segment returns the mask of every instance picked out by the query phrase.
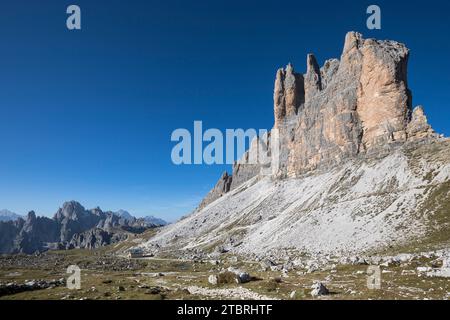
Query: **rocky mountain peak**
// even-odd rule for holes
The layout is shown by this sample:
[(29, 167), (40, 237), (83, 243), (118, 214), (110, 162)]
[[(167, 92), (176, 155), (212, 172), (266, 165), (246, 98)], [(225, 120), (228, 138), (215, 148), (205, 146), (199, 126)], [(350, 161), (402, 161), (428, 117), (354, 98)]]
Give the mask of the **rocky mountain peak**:
[(115, 211), (115, 216), (116, 215), (125, 220), (131, 220), (135, 219), (128, 211), (121, 209), (116, 212)]
[(435, 138), (434, 132), (428, 125), (421, 109), (412, 113), (412, 98), (407, 83), (407, 66), (409, 51), (405, 45), (394, 41), (382, 41), (371, 39), (364, 39), (360, 33), (350, 32), (346, 35), (341, 60), (329, 59), (321, 68), (313, 54), (307, 54), (306, 71), (305, 75), (295, 74), (292, 65), (278, 71), (275, 79), (274, 102), (275, 128), (280, 131), (282, 159), (285, 159), (278, 176), (298, 175), (325, 165), (340, 163), (344, 159), (361, 154), (371, 154), (416, 139)]
[(363, 42), (363, 35), (357, 32), (351, 31), (346, 34), (345, 38), (343, 51), (343, 55), (347, 54), (354, 49), (359, 49), (361, 42)]
[[(274, 176), (278, 178), (298, 176), (319, 168), (330, 168), (356, 156), (369, 158), (374, 155), (387, 154), (402, 144), (424, 140), (432, 140), (439, 138), (428, 123), (422, 107), (412, 110), (412, 95), (407, 83), (407, 69), (409, 50), (404, 44), (394, 41), (386, 40), (364, 39), (360, 33), (350, 32), (345, 35), (344, 47), (340, 59), (328, 59), (321, 68), (314, 54), (307, 54), (305, 74), (296, 72), (292, 64), (277, 71), (274, 86), (274, 129), (278, 129), (280, 150), (279, 157), (279, 170)], [(256, 165), (245, 165), (239, 161), (233, 167), (233, 174), (229, 177), (222, 177), (217, 184), (204, 200), (201, 207), (223, 195), (224, 186), (231, 180), (230, 191), (260, 173), (261, 168)], [(247, 152), (243, 157), (249, 157)]]
[(79, 203), (75, 201), (69, 201), (64, 203), (63, 203), (62, 207), (58, 210), (55, 216), (56, 219), (59, 220), (66, 218), (67, 219), (76, 219), (81, 217), (86, 214), (86, 209)]
[(28, 212), (26, 221), (28, 222), (32, 222), (36, 220), (36, 215), (34, 211), (29, 211), (31, 212)]
[(320, 69), (318, 62), (313, 54), (307, 54), (307, 70), (305, 76), (305, 82), (304, 86), (305, 94), (305, 99), (308, 100), (312, 98), (317, 93), (322, 90), (322, 85)]
[(435, 135), (435, 132), (429, 124), (423, 108), (420, 104), (419, 106), (415, 107), (412, 113), (410, 121), (408, 125), (407, 131), (408, 137), (416, 139), (422, 139), (431, 136)]
[(274, 89), (275, 119), (276, 124), (282, 121), (287, 117), (291, 117), (297, 114), (299, 108), (303, 105), (305, 92), (304, 91), (304, 80), (303, 75), (295, 72), (293, 66), (289, 63), (285, 69), (280, 69), (277, 71)]

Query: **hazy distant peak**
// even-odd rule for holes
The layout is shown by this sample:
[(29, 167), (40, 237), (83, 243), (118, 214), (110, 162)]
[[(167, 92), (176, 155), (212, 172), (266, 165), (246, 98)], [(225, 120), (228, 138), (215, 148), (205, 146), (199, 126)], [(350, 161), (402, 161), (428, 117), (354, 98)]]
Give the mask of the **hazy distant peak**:
[(0, 210), (0, 221), (13, 221), (23, 217), (13, 212), (6, 209), (2, 209), (4, 210)]
[(131, 220), (135, 218), (135, 217), (131, 215), (128, 211), (121, 209), (114, 213), (114, 214), (124, 219), (125, 220)]
[(158, 218), (155, 217), (150, 215), (151, 216), (148, 216), (144, 217), (144, 219), (147, 223), (156, 225), (157, 226), (162, 226), (167, 225), (167, 222), (165, 220)]

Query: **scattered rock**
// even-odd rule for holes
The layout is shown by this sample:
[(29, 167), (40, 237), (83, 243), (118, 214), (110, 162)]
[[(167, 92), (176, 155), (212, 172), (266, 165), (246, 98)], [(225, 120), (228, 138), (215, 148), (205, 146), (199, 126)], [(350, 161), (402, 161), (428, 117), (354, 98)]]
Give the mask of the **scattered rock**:
[(431, 267), (417, 267), (417, 272), (422, 273), (429, 272), (433, 270)]
[(164, 290), (160, 287), (153, 287), (149, 288), (146, 292), (146, 294), (150, 294), (154, 295), (159, 294)]
[(208, 278), (208, 282), (213, 285), (217, 285), (218, 283), (218, 276), (216, 275), (210, 275)]
[(219, 265), (220, 263), (220, 261), (218, 260), (210, 260), (210, 263), (215, 266)]
[(272, 261), (268, 259), (266, 259), (260, 262), (260, 266), (262, 271), (268, 271), (268, 270), (273, 268), (276, 267), (276, 264)]
[(248, 273), (232, 267), (228, 268), (228, 271), (235, 274), (236, 276), (236, 282), (239, 283), (246, 283), (250, 281), (251, 281), (251, 277), (249, 273)]
[(138, 288), (143, 289), (147, 289), (151, 288), (147, 285), (143, 284), (144, 285), (138, 285)]
[(2, 296), (14, 294), (27, 291), (41, 290), (44, 289), (54, 288), (58, 286), (64, 286), (66, 283), (65, 279), (58, 280), (53, 280), (49, 281), (43, 280), (26, 280), (23, 284), (19, 284), (15, 282), (11, 282), (6, 284), (0, 284), (0, 296)]
[(240, 272), (238, 275), (239, 283), (246, 283), (251, 281), (251, 277), (249, 273), (245, 272)]
[(329, 294), (329, 290), (323, 284), (319, 282), (315, 282), (311, 287), (312, 291), (311, 292), (311, 296), (315, 297), (316, 296), (328, 295)]

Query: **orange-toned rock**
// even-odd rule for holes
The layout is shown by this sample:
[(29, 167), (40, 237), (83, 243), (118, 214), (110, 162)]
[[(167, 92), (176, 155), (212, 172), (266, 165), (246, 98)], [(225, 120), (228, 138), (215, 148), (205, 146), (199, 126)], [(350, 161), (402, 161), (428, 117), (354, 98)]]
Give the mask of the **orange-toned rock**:
[[(351, 157), (360, 156), (368, 157), (386, 152), (406, 142), (427, 139), (434, 139), (438, 137), (428, 123), (421, 106), (412, 111), (412, 98), (407, 81), (407, 67), (409, 52), (405, 45), (394, 41), (382, 41), (371, 39), (364, 39), (360, 33), (350, 32), (345, 37), (344, 47), (340, 60), (334, 59), (327, 60), (321, 69), (313, 54), (307, 55), (306, 74), (296, 73), (291, 64), (277, 71), (274, 89), (274, 129), (278, 130), (280, 147), (278, 172), (274, 174), (274, 178), (299, 175), (317, 168), (336, 165)], [(260, 173), (259, 165), (246, 165), (239, 162), (233, 167), (232, 189)], [(247, 152), (244, 157), (249, 157)]]
[(408, 124), (407, 130), (408, 140), (418, 140), (426, 138), (434, 138), (437, 136), (435, 132), (432, 128), (428, 123), (427, 119), (422, 106), (416, 106), (413, 111), (410, 122)]
[(378, 41), (369, 39), (364, 41), (360, 49), (362, 56), (362, 69), (359, 83), (358, 92), (357, 111), (363, 132), (361, 144), (366, 149), (375, 148), (379, 145), (396, 141), (405, 141), (407, 137), (406, 133), (409, 111), (411, 108), (411, 95), (407, 86), (407, 72), (408, 50), (404, 45), (396, 42), (388, 41)]

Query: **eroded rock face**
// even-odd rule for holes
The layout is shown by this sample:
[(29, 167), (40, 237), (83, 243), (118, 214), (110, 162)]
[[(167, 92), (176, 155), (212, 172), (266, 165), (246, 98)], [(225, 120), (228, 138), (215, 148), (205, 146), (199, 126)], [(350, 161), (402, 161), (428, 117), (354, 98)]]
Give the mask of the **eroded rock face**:
[[(394, 41), (382, 41), (371, 39), (364, 39), (360, 33), (350, 32), (345, 37), (344, 47), (340, 60), (334, 59), (327, 60), (321, 68), (313, 54), (307, 55), (306, 74), (296, 73), (291, 64), (277, 71), (274, 88), (274, 129), (278, 130), (280, 152), (278, 171), (274, 176), (279, 177), (297, 176), (320, 167), (330, 167), (356, 156), (369, 156), (385, 153), (406, 142), (427, 139), (433, 139), (437, 136), (427, 122), (422, 106), (412, 111), (412, 96), (407, 84), (407, 67), (409, 52), (405, 45)], [(249, 155), (245, 154), (243, 159), (233, 167), (233, 180), (231, 190), (254, 176), (260, 174), (261, 166), (244, 164)]]
[(316, 94), (322, 90), (322, 83), (320, 69), (317, 60), (313, 54), (308, 54), (307, 59), (307, 71), (305, 77), (305, 100), (310, 101)]
[(203, 200), (201, 204), (199, 206), (200, 209), (206, 206), (206, 205), (219, 198), (224, 194), (228, 192), (230, 189), (232, 181), (232, 176), (228, 175), (228, 173), (224, 172), (219, 180), (214, 187)]
[(434, 131), (430, 125), (429, 125), (422, 106), (417, 106), (413, 111), (412, 116), (407, 128), (407, 134), (409, 140), (414, 140), (433, 137), (436, 135)]
[[(385, 148), (386, 144), (406, 141), (408, 137), (408, 126), (411, 110), (411, 95), (407, 85), (407, 64), (409, 51), (404, 45), (393, 41), (364, 40), (360, 34), (352, 32), (347, 34), (340, 62), (336, 59), (328, 60), (320, 70), (314, 55), (307, 56), (307, 71), (304, 77), (304, 103), (296, 116), (286, 115), (277, 119), (274, 127), (280, 130), (282, 162), (286, 157), (280, 173), (285, 176), (294, 176), (314, 169), (320, 166), (338, 163), (344, 159), (362, 153), (376, 153), (378, 148)], [(275, 87), (283, 87), (283, 83), (277, 78)], [(279, 109), (278, 101), (275, 101), (275, 110)], [(424, 128), (420, 125), (415, 128)]]
[(66, 244), (66, 249), (79, 248), (94, 249), (103, 246), (118, 242), (122, 240), (126, 239), (126, 235), (109, 232), (98, 228), (94, 228), (78, 234), (74, 234), (70, 242)]
[(303, 105), (305, 100), (305, 81), (303, 75), (295, 73), (291, 63), (284, 69), (279, 69), (277, 72), (274, 89), (274, 101), (275, 123), (275, 127), (287, 117), (293, 116), (297, 114), (299, 107)]
[(407, 66), (409, 51), (404, 45), (391, 41), (378, 41), (370, 39), (362, 40), (359, 49), (362, 54), (362, 67), (357, 95), (357, 111), (363, 133), (361, 144), (364, 149), (375, 148), (382, 144), (397, 141), (403, 142), (407, 139), (406, 130), (411, 107), (411, 94), (407, 85)]

